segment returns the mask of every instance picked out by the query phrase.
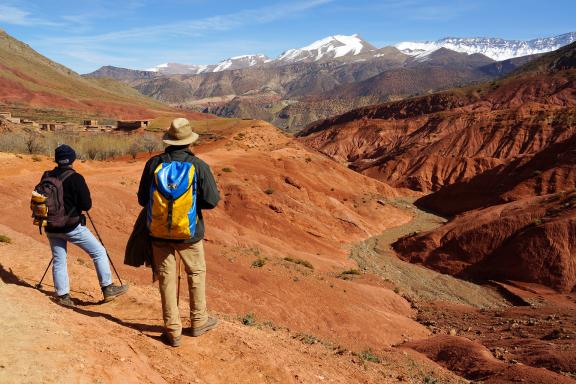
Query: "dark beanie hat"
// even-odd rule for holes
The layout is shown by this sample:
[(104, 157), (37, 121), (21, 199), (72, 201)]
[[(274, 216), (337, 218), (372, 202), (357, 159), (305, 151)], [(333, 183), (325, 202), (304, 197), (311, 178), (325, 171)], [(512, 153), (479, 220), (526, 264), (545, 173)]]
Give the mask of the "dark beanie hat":
[(55, 159), (56, 163), (60, 166), (65, 166), (70, 165), (74, 162), (76, 158), (76, 154), (74, 149), (67, 145), (64, 144), (59, 146), (55, 149)]

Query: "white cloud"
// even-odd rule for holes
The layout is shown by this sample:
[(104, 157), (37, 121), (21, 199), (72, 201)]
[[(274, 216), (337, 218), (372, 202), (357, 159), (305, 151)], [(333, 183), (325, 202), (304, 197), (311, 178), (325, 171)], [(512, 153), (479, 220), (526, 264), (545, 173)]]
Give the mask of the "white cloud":
[(247, 25), (268, 23), (280, 19), (285, 18), (334, 1), (335, 0), (311, 0), (288, 3), (284, 3), (255, 9), (239, 11), (239, 12), (186, 21), (181, 21), (169, 24), (154, 25), (134, 28), (95, 35), (49, 38), (53, 43), (70, 44), (88, 44), (102, 42), (123, 40), (121, 41), (133, 40), (163, 38), (174, 36), (201, 36), (204, 32), (213, 31), (224, 31), (229, 30)]
[(20, 8), (12, 6), (0, 4), (0, 22), (8, 24), (24, 26), (58, 26), (62, 24), (55, 22), (36, 18), (32, 17), (30, 13)]

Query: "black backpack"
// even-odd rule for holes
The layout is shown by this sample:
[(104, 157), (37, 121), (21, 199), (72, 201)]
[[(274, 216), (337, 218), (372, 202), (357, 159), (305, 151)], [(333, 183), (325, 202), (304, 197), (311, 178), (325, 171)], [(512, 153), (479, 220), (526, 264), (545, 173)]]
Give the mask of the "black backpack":
[(32, 216), (34, 219), (34, 225), (38, 226), (41, 234), (42, 227), (59, 228), (65, 227), (68, 223), (70, 218), (66, 213), (64, 203), (64, 197), (63, 182), (76, 171), (69, 169), (58, 175), (53, 171), (48, 171), (44, 173), (39, 184), (34, 189), (31, 202)]

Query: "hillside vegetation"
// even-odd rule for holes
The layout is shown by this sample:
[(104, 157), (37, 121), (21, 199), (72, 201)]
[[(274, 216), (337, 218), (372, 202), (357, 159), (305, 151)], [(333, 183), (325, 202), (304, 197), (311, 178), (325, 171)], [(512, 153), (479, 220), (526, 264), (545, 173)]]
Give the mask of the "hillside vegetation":
[[(86, 116), (117, 118), (150, 118), (160, 114), (174, 114), (175, 109), (140, 94), (127, 85), (112, 80), (100, 79), (86, 79), (69, 69), (44, 57), (26, 44), (17, 40), (0, 30), (0, 105), (4, 104), (4, 108), (15, 107), (22, 116), (38, 116), (37, 110), (48, 111), (43, 114), (46, 118), (69, 118), (73, 116)], [(202, 117), (200, 113), (195, 117)]]

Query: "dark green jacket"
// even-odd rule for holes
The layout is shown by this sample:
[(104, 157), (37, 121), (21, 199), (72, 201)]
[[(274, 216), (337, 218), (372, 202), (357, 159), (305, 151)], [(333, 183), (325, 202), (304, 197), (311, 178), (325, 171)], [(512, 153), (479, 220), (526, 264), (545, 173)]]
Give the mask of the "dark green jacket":
[[(198, 222), (196, 226), (196, 232), (192, 238), (183, 242), (188, 243), (196, 243), (204, 238), (205, 228), (202, 212), (205, 209), (212, 209), (216, 207), (220, 199), (219, 192), (214, 178), (209, 166), (203, 161), (190, 152), (187, 146), (170, 146), (165, 149), (165, 154), (154, 156), (146, 163), (140, 182), (138, 193), (138, 201), (141, 206), (147, 208), (150, 200), (150, 189), (154, 179), (154, 172), (157, 167), (168, 154), (173, 161), (186, 161), (187, 159), (195, 166), (197, 181), (197, 202)], [(177, 241), (170, 240), (172, 243)], [(162, 241), (162, 239), (157, 240)]]
[(142, 209), (137, 219), (127, 244), (125, 252), (124, 264), (135, 267), (139, 267), (145, 264), (148, 266), (153, 266), (152, 250), (151, 245), (151, 239), (148, 232), (147, 223), (147, 214), (146, 209)]

